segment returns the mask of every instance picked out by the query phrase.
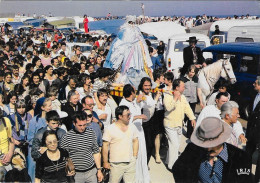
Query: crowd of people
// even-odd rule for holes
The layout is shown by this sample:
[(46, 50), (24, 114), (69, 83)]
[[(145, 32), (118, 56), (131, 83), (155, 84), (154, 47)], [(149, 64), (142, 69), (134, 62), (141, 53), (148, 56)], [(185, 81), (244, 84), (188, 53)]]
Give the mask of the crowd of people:
[[(220, 182), (224, 180), (228, 182), (251, 182), (251, 159), (245, 152), (238, 148), (240, 143), (246, 143), (247, 139), (239, 121), (238, 105), (234, 101), (229, 101), (230, 95), (227, 91), (229, 86), (228, 82), (222, 81), (218, 87), (218, 91), (213, 94), (209, 104), (201, 104), (197, 73), (200, 69), (210, 63), (202, 57), (201, 51), (196, 45), (196, 37), (192, 37), (187, 41), (191, 44), (184, 52), (184, 65), (180, 79), (174, 77), (172, 72), (166, 72), (163, 66), (162, 43), (156, 48), (149, 47), (149, 51), (153, 65), (152, 70), (153, 78), (147, 77), (140, 78), (140, 82), (137, 88), (130, 84), (115, 83), (115, 74), (113, 70), (103, 67), (111, 42), (108, 38), (102, 37), (94, 42), (95, 45), (88, 58), (82, 55), (79, 47), (75, 46), (74, 52), (70, 55), (66, 47), (66, 41), (62, 39), (56, 42), (53, 38), (47, 39), (47, 33), (14, 35), (10, 33), (1, 32), (0, 41), (0, 157), (0, 181), (11, 182), (101, 182), (104, 178), (104, 170), (110, 169), (109, 182), (118, 183), (122, 178), (126, 182), (149, 183), (150, 179), (148, 163), (153, 155), (157, 164), (161, 163), (160, 150), (161, 138), (165, 133), (168, 140), (168, 151), (166, 161), (168, 169), (172, 171), (176, 182)], [(183, 154), (179, 158), (179, 149), (183, 126), (183, 121), (187, 121), (187, 136), (191, 141)], [(122, 87), (123, 98), (111, 96), (109, 91), (113, 87)], [(195, 107), (198, 102), (203, 109), (196, 121)], [(250, 148), (251, 152), (255, 150), (257, 144), (252, 139)], [(89, 35), (83, 37), (88, 41), (94, 39)], [(235, 173), (242, 168), (244, 172)], [(37, 42), (38, 36), (42, 43)], [(156, 52), (157, 48), (159, 52), (159, 58)], [(255, 85), (259, 86), (259, 79)], [(220, 156), (217, 160), (213, 159)]]

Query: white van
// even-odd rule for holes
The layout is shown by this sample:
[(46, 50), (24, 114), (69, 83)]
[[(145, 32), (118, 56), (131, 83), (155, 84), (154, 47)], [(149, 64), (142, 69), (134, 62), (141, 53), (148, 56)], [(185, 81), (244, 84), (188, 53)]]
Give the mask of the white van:
[(92, 48), (93, 46), (89, 44), (83, 43), (74, 42), (72, 43), (66, 43), (67, 50), (69, 51), (69, 55), (71, 56), (74, 55), (74, 54), (73, 50), (74, 46), (78, 45), (76, 46), (80, 46), (80, 50), (85, 57), (86, 55), (87, 59), (88, 57), (91, 53)]
[[(197, 40), (198, 40), (197, 45), (199, 47), (202, 49), (206, 47), (210, 46), (210, 41), (209, 37), (203, 34), (193, 33), (186, 33), (184, 34), (178, 34), (173, 36), (169, 38), (168, 42), (168, 46), (165, 59), (166, 65), (168, 71), (173, 71), (175, 76), (179, 69), (183, 67), (184, 63), (183, 58), (183, 49), (188, 46), (189, 46), (189, 42), (186, 41), (189, 40), (189, 37), (196, 36)], [(206, 51), (203, 55), (205, 59), (208, 58), (212, 58), (212, 54), (207, 52)]]
[[(259, 42), (260, 33), (259, 29), (260, 25), (260, 20), (245, 20), (237, 19), (235, 20), (223, 20), (217, 21), (212, 24), (210, 28), (209, 36), (213, 41), (216, 37), (219, 41), (219, 43), (232, 42)], [(215, 25), (219, 25), (220, 35), (214, 35), (215, 27)], [(211, 43), (213, 42), (212, 40)]]

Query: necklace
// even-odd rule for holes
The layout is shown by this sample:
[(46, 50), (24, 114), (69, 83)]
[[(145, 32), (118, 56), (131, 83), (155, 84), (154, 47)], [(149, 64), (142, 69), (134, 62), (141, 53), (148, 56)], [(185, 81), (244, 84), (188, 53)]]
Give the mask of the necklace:
[[(59, 169), (58, 167), (59, 163), (59, 159), (61, 158), (58, 158), (56, 165), (53, 160), (52, 161), (50, 157), (47, 157), (50, 159), (52, 163), (56, 168), (57, 173)], [(46, 155), (48, 156), (48, 154)], [(47, 151), (47, 153), (48, 153), (48, 152)], [(59, 154), (59, 156), (60, 156), (60, 155)]]
[(52, 160), (51, 161), (52, 163), (56, 168), (57, 173), (59, 169), (58, 167), (59, 163), (57, 159), (57, 163), (56, 166)]

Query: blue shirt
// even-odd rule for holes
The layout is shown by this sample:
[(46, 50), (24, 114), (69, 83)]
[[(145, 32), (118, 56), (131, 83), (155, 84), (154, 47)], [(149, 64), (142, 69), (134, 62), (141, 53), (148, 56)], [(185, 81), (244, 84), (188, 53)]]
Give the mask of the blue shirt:
[[(206, 161), (205, 161), (200, 164), (199, 175), (199, 181), (203, 183), (220, 183), (222, 180), (222, 175), (224, 162), (227, 162), (228, 160), (228, 156), (227, 147), (225, 143), (224, 142), (224, 147), (222, 151), (221, 151), (217, 157), (217, 160), (215, 161), (215, 165), (212, 167), (207, 159)], [(212, 168), (214, 168), (213, 171), (213, 176), (211, 177)]]
[(102, 133), (100, 127), (97, 123), (93, 122), (90, 123), (92, 124), (86, 127), (93, 129), (96, 135), (97, 139), (97, 144), (100, 146), (98, 147), (102, 147), (103, 143), (102, 137)]
[(46, 119), (44, 118), (42, 118), (38, 115), (35, 116), (30, 120), (29, 125), (27, 139), (29, 141), (30, 145), (32, 145), (32, 141), (34, 137), (34, 136), (38, 131), (39, 130), (42, 128), (46, 127), (47, 126)]

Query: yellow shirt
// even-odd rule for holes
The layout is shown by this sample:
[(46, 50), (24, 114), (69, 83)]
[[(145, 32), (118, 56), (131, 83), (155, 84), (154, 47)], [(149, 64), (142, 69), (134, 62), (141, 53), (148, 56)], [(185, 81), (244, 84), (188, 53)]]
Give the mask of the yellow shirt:
[(192, 120), (196, 119), (191, 108), (184, 95), (181, 95), (181, 102), (180, 100), (174, 101), (174, 97), (173, 94), (167, 93), (165, 93), (163, 103), (165, 107), (165, 113), (164, 122), (164, 126), (171, 127), (171, 128), (178, 127), (182, 127), (182, 123), (186, 114), (190, 120)]
[[(3, 123), (1, 121), (0, 124), (0, 154), (3, 153), (1, 154), (5, 154), (7, 153), (9, 149), (9, 144), (8, 135), (9, 133), (11, 138), (12, 136), (12, 128), (10, 120), (8, 118), (4, 118), (4, 119), (6, 123), (6, 127), (8, 128), (7, 131)], [(0, 166), (4, 166), (1, 164), (0, 162)], [(8, 134), (7, 132), (8, 130)]]

